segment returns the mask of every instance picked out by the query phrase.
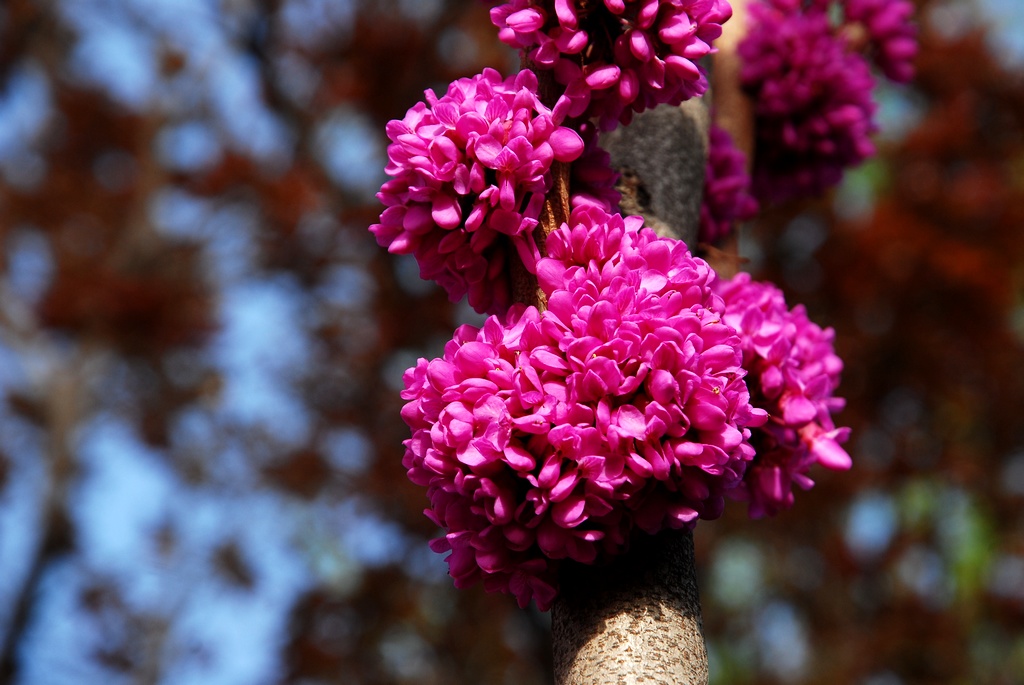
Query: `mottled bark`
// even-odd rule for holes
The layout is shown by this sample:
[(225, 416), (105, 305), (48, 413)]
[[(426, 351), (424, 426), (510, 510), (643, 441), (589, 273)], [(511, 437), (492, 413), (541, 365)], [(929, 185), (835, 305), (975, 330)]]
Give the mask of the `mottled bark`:
[(661, 106), (638, 115), (628, 127), (621, 127), (601, 137), (601, 144), (610, 153), (613, 166), (621, 172), (622, 211), (627, 214), (642, 214), (647, 224), (662, 236), (680, 239), (692, 247), (696, 244), (708, 143), (709, 114), (704, 100), (691, 100), (678, 107)]
[(695, 571), (692, 532), (686, 531), (665, 531), (657, 536), (638, 538), (629, 553), (609, 566), (568, 565), (563, 568), (561, 594), (552, 609), (552, 623), (556, 685), (650, 684), (655, 685), (705, 685), (708, 681), (708, 664), (702, 629), (699, 596)]

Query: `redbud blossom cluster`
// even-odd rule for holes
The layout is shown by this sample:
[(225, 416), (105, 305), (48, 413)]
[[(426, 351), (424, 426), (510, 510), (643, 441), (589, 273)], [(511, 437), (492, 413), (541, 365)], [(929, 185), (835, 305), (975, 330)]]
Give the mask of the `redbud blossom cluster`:
[(756, 147), (753, 178), (755, 193), (759, 198), (777, 201), (816, 194), (839, 183), (846, 168), (860, 163), (875, 151), (870, 136), (877, 128), (873, 118), (876, 108), (872, 93), (875, 84), (867, 62), (859, 55), (848, 50), (846, 44), (834, 32), (825, 11), (794, 12), (779, 7), (790, 3), (773, 0), (749, 7), (755, 27), (739, 47), (743, 63), (741, 78), (744, 87), (754, 98)]
[(743, 366), (749, 373), (747, 380), (755, 406), (768, 412), (769, 420), (754, 431), (753, 441), (757, 455), (747, 471), (737, 498), (748, 500), (750, 517), (757, 518), (773, 515), (793, 505), (792, 485), (807, 489), (814, 484), (807, 474), (815, 463), (836, 471), (851, 468), (851, 458), (840, 445), (849, 437), (849, 428), (835, 428), (832, 415), (844, 407), (844, 399), (833, 396), (843, 365), (833, 348), (834, 331), (822, 329), (809, 320), (803, 306), (788, 309), (782, 292), (774, 285), (752, 281), (749, 274), (741, 273), (728, 281), (717, 280), (712, 287), (724, 300), (724, 320), (738, 331), (742, 342)]
[(714, 51), (711, 43), (722, 34), (722, 25), (731, 15), (731, 6), (724, 0), (509, 0), (491, 9), (491, 21), (499, 28), (499, 40), (523, 52), (533, 69), (550, 70), (571, 101), (570, 116), (597, 119), (602, 130), (612, 130), (618, 123), (628, 124), (635, 113), (663, 104), (676, 104), (705, 92), (708, 80), (697, 61)]
[(697, 519), (719, 517), (727, 494), (739, 486), (754, 452), (749, 442), (752, 427), (765, 423), (767, 413), (750, 405), (738, 333), (722, 319), (721, 302), (711, 289), (714, 273), (679, 241), (659, 238), (636, 217), (624, 218), (587, 205), (573, 211), (569, 222), (546, 239), (550, 256), (538, 263), (538, 276), (549, 303), (546, 311), (515, 305), (504, 318), (490, 317), (481, 329), (461, 326), (440, 359), (422, 360), (405, 374), (403, 417), (412, 430), (403, 462), (412, 481), (428, 488), (428, 516), (446, 531), (431, 547), (448, 553), (449, 571), (459, 588), (480, 581), (487, 590), (513, 593), (522, 607), (533, 598), (543, 611), (557, 595), (557, 569), (562, 559), (591, 563), (623, 552), (635, 528), (651, 534), (667, 528), (693, 527)]
[(872, 60), (889, 80), (900, 83), (910, 82), (914, 72), (913, 60), (917, 53), (916, 28), (911, 20), (914, 10), (913, 4), (908, 0), (845, 0), (845, 18), (848, 23), (861, 25), (866, 33), (872, 52)]
[[(721, 515), (727, 499), (745, 500), (752, 518), (774, 515), (793, 504), (793, 486), (811, 487), (810, 467), (848, 468), (851, 460), (841, 446), (850, 432), (831, 420), (844, 401), (833, 396), (843, 365), (833, 350), (833, 332), (810, 323), (802, 307), (788, 308), (780, 290), (742, 275), (724, 283), (680, 241), (657, 237), (639, 218), (619, 215), (618, 177), (596, 135), (660, 103), (676, 104), (705, 92), (707, 79), (697, 61), (708, 54), (731, 10), (725, 0), (514, 0), (489, 4), (501, 40), (514, 48), (558, 90), (542, 103), (536, 72), (527, 69), (504, 80), (494, 69), (454, 82), (440, 98), (433, 92), (388, 126), (388, 180), (377, 195), (386, 208), (370, 230), (390, 252), (415, 255), (423, 278), (437, 281), (454, 301), (466, 297), (476, 311), (492, 314), (481, 327), (461, 326), (438, 359), (420, 359), (404, 376), (402, 417), (412, 431), (402, 460), (411, 481), (427, 489), (427, 516), (444, 531), (430, 546), (445, 557), (457, 588), (477, 583), (547, 610), (558, 595), (558, 567), (567, 561), (598, 564), (626, 551), (634, 534), (684, 528)], [(870, 154), (874, 107), (869, 66), (828, 19), (829, 0), (768, 0), (752, 8), (753, 30), (741, 47), (743, 85), (756, 99), (757, 158), (753, 183), (727, 133), (712, 127), (699, 239), (715, 241), (758, 210), (750, 187), (761, 197), (779, 198), (815, 192), (837, 182), (844, 168)], [(906, 1), (848, 0), (846, 19), (864, 26), (877, 64), (892, 77), (901, 79), (909, 65)], [(537, 227), (556, 176), (568, 185), (569, 219), (539, 243)], [(547, 309), (511, 303), (509, 264), (515, 259), (535, 276)]]
[(531, 272), (540, 254), (533, 235), (546, 195), (552, 185), (550, 170), (554, 161), (567, 162), (577, 159), (583, 151), (583, 141), (575, 130), (560, 125), (563, 115), (558, 106), (552, 111), (537, 96), (537, 77), (527, 69), (503, 81), (498, 71), (487, 69), (480, 75), (455, 81), (441, 98), (426, 90), (427, 103), (419, 102), (402, 118), (387, 125), (389, 162), (384, 171), (392, 178), (383, 185), (378, 197), (386, 207), (378, 223), (370, 227), (379, 244), (398, 254), (415, 254), (422, 278), (439, 282), (454, 302), (467, 295), (470, 306), (481, 312), (504, 312), (511, 302), (506, 262), (514, 254)]
[(698, 238), (699, 242), (712, 243), (730, 234), (737, 223), (751, 219), (757, 214), (759, 206), (750, 189), (751, 180), (746, 171), (746, 155), (735, 147), (730, 133), (712, 123), (709, 133), (708, 158), (705, 172)]
[[(915, 29), (909, 20), (913, 9), (907, 0), (846, 0), (838, 4), (827, 0), (763, 0), (750, 7), (751, 31), (740, 45), (742, 86), (754, 98), (756, 145), (754, 175), (754, 192), (759, 199), (777, 201), (818, 194), (839, 183), (846, 168), (857, 165), (875, 152), (870, 137), (878, 128), (874, 120), (876, 105), (872, 95), (875, 85), (866, 51), (886, 76), (895, 81), (907, 81), (913, 73), (912, 60), (916, 53)], [(839, 9), (843, 20), (835, 23), (833, 8)]]

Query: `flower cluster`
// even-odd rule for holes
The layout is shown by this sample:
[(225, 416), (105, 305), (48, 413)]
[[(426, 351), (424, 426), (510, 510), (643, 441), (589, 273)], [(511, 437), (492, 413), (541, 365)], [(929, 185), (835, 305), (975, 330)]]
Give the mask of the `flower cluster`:
[(914, 10), (912, 3), (907, 0), (845, 0), (846, 21), (860, 23), (864, 28), (873, 51), (873, 61), (887, 78), (895, 82), (904, 83), (910, 81), (914, 73), (913, 60), (917, 53), (916, 27), (911, 21)]
[[(393, 253), (416, 255), (422, 277), (438, 281), (454, 301), (466, 295), (473, 309), (492, 314), (481, 327), (461, 326), (438, 359), (421, 359), (404, 376), (402, 417), (412, 431), (402, 460), (410, 479), (427, 490), (427, 516), (445, 532), (430, 545), (445, 557), (457, 588), (477, 583), (547, 610), (558, 594), (558, 567), (566, 560), (591, 564), (625, 552), (634, 534), (689, 527), (722, 514), (726, 498), (747, 500), (751, 517), (772, 515), (793, 504), (793, 485), (811, 487), (810, 467), (849, 468), (850, 458), (841, 446), (850, 432), (831, 420), (844, 403), (833, 395), (843, 365), (832, 349), (833, 332), (811, 324), (801, 306), (789, 310), (779, 290), (741, 275), (724, 283), (680, 241), (658, 238), (639, 218), (617, 215), (617, 175), (596, 133), (630, 121), (634, 113), (703, 94), (708, 82), (697, 62), (709, 53), (732, 9), (723, 0), (488, 0), (500, 37), (561, 88), (557, 103), (541, 102), (537, 75), (528, 69), (504, 80), (494, 69), (453, 83), (440, 98), (433, 92), (388, 127), (388, 180), (377, 195), (386, 207), (371, 231)], [(866, 62), (830, 17), (831, 0), (765, 0), (751, 8), (754, 28), (741, 46), (743, 86), (755, 97), (757, 165), (753, 182), (727, 133), (712, 127), (699, 239), (713, 242), (758, 210), (750, 190), (774, 199), (816, 192), (838, 181), (843, 169), (871, 153), (873, 82)], [(844, 22), (862, 26), (880, 67), (893, 78), (904, 78), (914, 51), (905, 0), (846, 0)], [(509, 260), (519, 260), (535, 278), (547, 301), (544, 311), (510, 302)], [(556, 173), (571, 210), (569, 220), (537, 245), (537, 227)]]
[(861, 162), (875, 151), (869, 136), (877, 129), (873, 119), (876, 107), (871, 95), (875, 83), (865, 58), (849, 50), (846, 41), (832, 29), (826, 7), (815, 3), (805, 10), (797, 0), (770, 0), (750, 6), (752, 30), (738, 48), (743, 62), (741, 73), (742, 86), (754, 97), (756, 142), (753, 188), (758, 198), (776, 201), (817, 194), (839, 182), (846, 168)]
[(480, 329), (463, 325), (438, 359), (421, 361), (406, 373), (402, 416), (412, 430), (403, 462), (412, 481), (427, 488), (430, 517), (446, 531), (431, 547), (448, 554), (449, 571), (459, 588), (480, 581), (487, 590), (512, 593), (523, 607), (532, 599), (545, 610), (557, 595), (557, 567), (564, 558), (589, 563), (624, 551), (635, 528), (647, 532), (694, 526), (697, 519), (720, 516), (726, 493), (738, 487), (752, 455), (750, 429), (765, 422), (766, 412), (752, 408), (742, 369), (738, 334), (718, 315), (722, 303), (710, 288), (714, 275), (706, 263), (691, 256), (681, 242), (658, 238), (636, 217), (624, 219), (587, 204), (573, 211), (569, 221), (546, 239), (550, 257), (538, 263), (538, 277), (549, 301), (546, 312), (515, 305), (503, 319), (491, 316)]
[(370, 227), (379, 244), (393, 253), (416, 255), (422, 278), (437, 281), (454, 301), (468, 294), (469, 304), (479, 312), (500, 312), (508, 308), (510, 301), (506, 261), (512, 252), (532, 271), (540, 254), (533, 235), (547, 193), (552, 184), (550, 169), (553, 163), (574, 161), (583, 152), (583, 141), (574, 130), (561, 126), (564, 104), (549, 110), (538, 98), (536, 76), (527, 69), (504, 81), (496, 70), (486, 69), (482, 74), (453, 82), (440, 98), (431, 90), (426, 91), (427, 102), (417, 103), (402, 120), (392, 120), (386, 128), (390, 141), (386, 172), (391, 178), (377, 195), (385, 206), (379, 223)]
[(869, 58), (889, 80), (906, 83), (913, 75), (913, 60), (917, 53), (916, 28), (912, 22), (913, 5), (907, 0), (763, 0), (750, 7), (751, 31), (740, 45), (742, 85), (755, 99), (756, 150), (754, 176), (755, 194), (761, 199), (776, 201), (817, 194), (839, 182), (846, 167), (858, 164), (875, 151), (869, 137), (875, 130), (873, 91), (875, 84), (869, 65)]
[(712, 243), (731, 233), (735, 224), (753, 218), (759, 209), (758, 203), (750, 193), (751, 180), (746, 171), (746, 157), (743, 152), (736, 148), (730, 135), (723, 129), (713, 124), (709, 132), (708, 160), (706, 168), (698, 238), (701, 242)]
[(572, 102), (570, 116), (598, 117), (602, 131), (614, 128), (619, 123), (628, 124), (634, 114), (663, 103), (678, 104), (686, 99), (703, 94), (708, 86), (705, 75), (697, 61), (712, 52), (711, 43), (721, 35), (722, 25), (731, 15), (731, 8), (725, 0), (510, 0), (491, 9), (491, 17), (503, 42), (524, 52), (533, 67), (551, 71)]
[(809, 320), (802, 305), (788, 310), (782, 291), (770, 284), (752, 281), (748, 274), (740, 273), (730, 281), (717, 281), (713, 288), (723, 298), (725, 306), (724, 320), (739, 332), (742, 342), (743, 362), (754, 405), (769, 412), (769, 421), (755, 430), (752, 440), (758, 454), (743, 478), (742, 486), (732, 495), (749, 501), (749, 514), (755, 518), (773, 515), (793, 505), (793, 483), (806, 490), (814, 484), (807, 474), (815, 463), (837, 471), (851, 467), (850, 457), (840, 445), (848, 438), (849, 428), (835, 428), (832, 415), (843, 408), (844, 400), (833, 396), (843, 365), (833, 348), (834, 331), (821, 328)]

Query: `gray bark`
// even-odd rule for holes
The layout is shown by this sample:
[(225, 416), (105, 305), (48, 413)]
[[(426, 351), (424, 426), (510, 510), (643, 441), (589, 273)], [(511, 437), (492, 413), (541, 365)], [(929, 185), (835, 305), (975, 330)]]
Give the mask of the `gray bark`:
[(661, 235), (681, 239), (692, 248), (696, 244), (708, 146), (709, 113), (704, 99), (693, 99), (678, 107), (661, 106), (637, 115), (628, 127), (620, 127), (601, 136), (601, 144), (611, 155), (612, 165), (623, 175), (619, 186), (624, 198), (620, 206), (624, 214), (642, 214), (649, 225)]
[(707, 685), (708, 666), (703, 634), (695, 567), (692, 532), (686, 531), (665, 531), (656, 537), (638, 539), (628, 554), (608, 566), (567, 565), (563, 570), (560, 596), (552, 608), (555, 685)]

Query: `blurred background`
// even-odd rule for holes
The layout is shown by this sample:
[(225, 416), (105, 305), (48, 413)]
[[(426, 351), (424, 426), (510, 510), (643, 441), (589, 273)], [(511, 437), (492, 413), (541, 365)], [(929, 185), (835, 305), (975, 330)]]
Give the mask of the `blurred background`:
[[(419, 357), (437, 355), (457, 324), (480, 319), (419, 278), (414, 261), (389, 257), (369, 235), (386, 156), (385, 126), (433, 88), (491, 65), (509, 74), (518, 61), (498, 44), (483, 2), (462, 0), (3, 0), (0, 14), (0, 683), (36, 685), (146, 684), (538, 684), (551, 682), (548, 616), (518, 609), (508, 596), (453, 590), (442, 559), (425, 545), (436, 532), (421, 512), (427, 501), (401, 468), (400, 374)], [(920, 0), (922, 48), (915, 85), (880, 90), (880, 154), (821, 202), (772, 209), (744, 233), (742, 248), (756, 277), (773, 279), (819, 323), (835, 327), (849, 406), (839, 419), (853, 428), (851, 473), (814, 473), (818, 484), (777, 520), (749, 521), (740, 505), (695, 532), (713, 685), (760, 683), (891, 685), (1024, 683), (1024, 6), (1017, 0)]]

